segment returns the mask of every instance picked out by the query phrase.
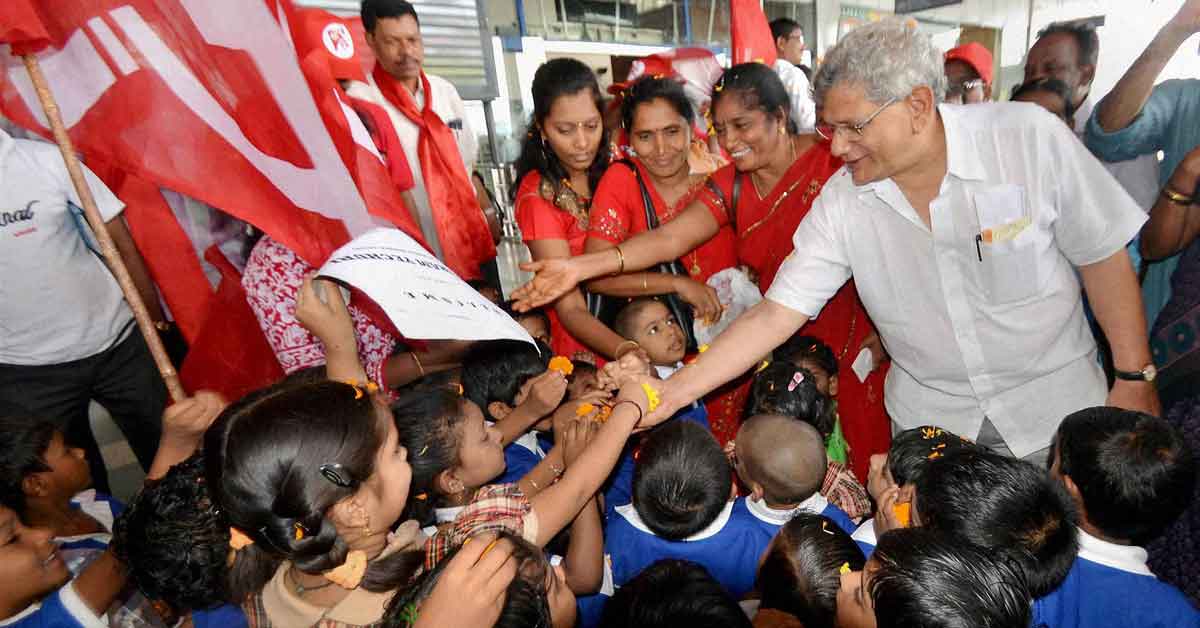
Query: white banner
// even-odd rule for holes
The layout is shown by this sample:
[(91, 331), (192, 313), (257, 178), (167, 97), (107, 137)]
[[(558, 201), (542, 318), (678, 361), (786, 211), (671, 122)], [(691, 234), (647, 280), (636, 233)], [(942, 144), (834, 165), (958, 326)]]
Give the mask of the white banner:
[(376, 302), (405, 337), (416, 339), (488, 340), (495, 339), (511, 339), (534, 343), (528, 333), (504, 311), (485, 298), (406, 234), (398, 229), (378, 228), (366, 233), (338, 249), (320, 269), (319, 275), (347, 283), (364, 292)]

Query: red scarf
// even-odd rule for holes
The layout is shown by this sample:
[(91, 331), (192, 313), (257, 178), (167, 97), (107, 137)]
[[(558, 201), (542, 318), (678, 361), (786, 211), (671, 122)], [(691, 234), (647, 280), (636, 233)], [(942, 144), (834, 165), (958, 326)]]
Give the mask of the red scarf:
[(417, 153), (434, 222), (446, 265), (466, 280), (480, 277), (479, 265), (495, 257), (496, 252), (491, 233), (474, 192), (474, 187), (462, 161), (455, 135), (433, 109), (433, 95), (428, 79), (422, 71), (420, 78), (425, 97), (424, 111), (419, 111), (412, 95), (376, 63), (372, 74), (375, 84), (389, 103), (420, 129)]

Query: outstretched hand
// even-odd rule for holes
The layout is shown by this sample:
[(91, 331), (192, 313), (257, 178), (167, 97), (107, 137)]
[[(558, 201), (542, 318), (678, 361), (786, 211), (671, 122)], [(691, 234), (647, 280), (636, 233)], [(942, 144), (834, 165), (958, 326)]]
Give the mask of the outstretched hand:
[(522, 264), (521, 269), (535, 274), (533, 279), (513, 292), (511, 296), (513, 308), (520, 313), (539, 307), (556, 300), (576, 287), (582, 279), (581, 274), (569, 258), (551, 258)]

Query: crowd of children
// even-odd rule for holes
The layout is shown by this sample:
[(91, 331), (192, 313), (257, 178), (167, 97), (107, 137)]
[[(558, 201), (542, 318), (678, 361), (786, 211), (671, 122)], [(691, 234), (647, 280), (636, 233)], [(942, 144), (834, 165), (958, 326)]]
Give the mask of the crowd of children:
[[(146, 484), (127, 506), (91, 490), (87, 462), (51, 424), (18, 414), (0, 420), (0, 626), (596, 626), (947, 627), (1026, 628), (1200, 626), (1195, 603), (1152, 575), (1142, 548), (1186, 508), (1195, 485), (1195, 463), (1178, 431), (1159, 418), (1112, 408), (1091, 408), (1063, 419), (1047, 469), (996, 454), (933, 425), (896, 433), (888, 453), (873, 456), (865, 487), (850, 472), (836, 401), (839, 374), (832, 350), (815, 338), (795, 337), (766, 359), (754, 377), (743, 424), (724, 449), (712, 435), (701, 403), (651, 426), (656, 381), (686, 367), (684, 336), (667, 307), (652, 299), (634, 299), (619, 315), (614, 329), (639, 349), (601, 367), (552, 356), (543, 342), (479, 341), (464, 354), (462, 365), (390, 391), (368, 381), (358, 357), (352, 322), (338, 292), (308, 278), (297, 304), (297, 317), (325, 345), (327, 365), (299, 372), (229, 404), (205, 392), (167, 409), (162, 440)], [(537, 316), (527, 318), (532, 333), (546, 326)]]

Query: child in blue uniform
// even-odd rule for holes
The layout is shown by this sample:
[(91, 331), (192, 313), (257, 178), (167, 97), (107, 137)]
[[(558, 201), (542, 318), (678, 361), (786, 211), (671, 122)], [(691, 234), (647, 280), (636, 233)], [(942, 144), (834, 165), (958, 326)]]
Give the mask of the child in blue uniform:
[(544, 345), (537, 348), (525, 342), (509, 340), (496, 340), (477, 343), (464, 355), (461, 379), (464, 397), (476, 404), (500, 433), (506, 466), (503, 473), (494, 483), (515, 483), (530, 472), (547, 455), (538, 440), (535, 424), (543, 430), (550, 430), (548, 418), (559, 406), (565, 395), (567, 384), (564, 374), (546, 368), (552, 352)]
[(1051, 628), (1156, 628), (1200, 626), (1200, 614), (1176, 588), (1157, 579), (1147, 566), (1147, 552), (1140, 546), (1156, 537), (1184, 510), (1192, 494), (1196, 474), (1194, 460), (1181, 435), (1168, 421), (1149, 415), (1111, 407), (1097, 407), (1079, 411), (1065, 418), (1058, 430), (1050, 473), (1069, 492), (1080, 514), (1079, 555), (1062, 585), (1046, 596), (1035, 601), (1035, 623)]
[(750, 494), (737, 499), (734, 510), (751, 518), (761, 532), (759, 552), (764, 551), (783, 524), (800, 513), (824, 514), (848, 535), (856, 528), (846, 513), (831, 503), (818, 492), (826, 472), (826, 452), (821, 434), (812, 425), (785, 416), (768, 414), (753, 416), (742, 425), (732, 445), (732, 455), (736, 472)]
[(862, 570), (847, 570), (841, 577), (841, 587), (837, 594), (837, 628), (963, 628), (1028, 628), (1030, 624), (1030, 593), (1024, 582), (1020, 567), (999, 553), (979, 547), (962, 538), (923, 528), (892, 530), (881, 536), (875, 552)]
[(1077, 552), (1077, 533), (1075, 513), (1066, 492), (1041, 469), (1026, 461), (1011, 458), (980, 448), (965, 448), (934, 458), (917, 479), (912, 508), (914, 521), (936, 532), (958, 536), (986, 550), (1000, 552), (1023, 569), (1029, 591), (1035, 596), (1045, 595), (1062, 583), (1073, 563)]
[(821, 515), (801, 512), (797, 514), (784, 525), (775, 537), (762, 561), (756, 580), (756, 587), (761, 596), (755, 622), (761, 617), (765, 620), (769, 614), (780, 613), (797, 619), (807, 628), (833, 628), (836, 615), (836, 600), (843, 570), (861, 571), (865, 562), (863, 554), (849, 536), (831, 519)]
[[(734, 510), (734, 488), (732, 471), (714, 435), (692, 421), (672, 421), (651, 432), (642, 444), (635, 463), (632, 504), (618, 507), (606, 530), (605, 551), (613, 585), (618, 588), (659, 559), (678, 558), (699, 563), (735, 597), (739, 598), (752, 588), (761, 552), (763, 533), (751, 516)], [(584, 625), (594, 625), (604, 601), (593, 596), (579, 600)]]
[(929, 463), (953, 451), (974, 446), (972, 442), (944, 429), (929, 425), (906, 430), (894, 435), (887, 454), (876, 454), (871, 457), (867, 488), (878, 507), (876, 516), (862, 523), (852, 535), (866, 556), (871, 556), (878, 536), (891, 529), (908, 526), (908, 522), (898, 519), (894, 506), (911, 504), (917, 479)]

